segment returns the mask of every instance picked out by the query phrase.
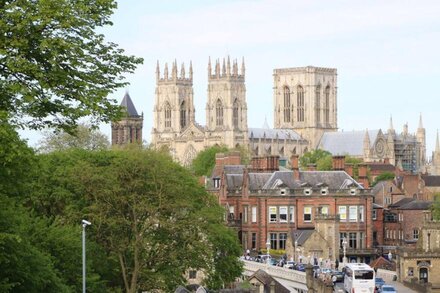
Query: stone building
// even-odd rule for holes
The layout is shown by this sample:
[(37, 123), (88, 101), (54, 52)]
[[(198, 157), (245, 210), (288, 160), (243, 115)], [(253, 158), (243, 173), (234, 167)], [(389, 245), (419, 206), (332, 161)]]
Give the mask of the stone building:
[(387, 162), (405, 171), (414, 172), (425, 172), (426, 160), (426, 140), (425, 129), (422, 122), (422, 117), (420, 116), (419, 124), (415, 134), (409, 133), (407, 124), (404, 125), (402, 133), (397, 133), (394, 129), (392, 121), (390, 119), (390, 125), (386, 133), (381, 129), (374, 130), (354, 131), (332, 132), (325, 132), (316, 147), (328, 151), (334, 155), (349, 155), (353, 157), (361, 159), (365, 162)]
[[(288, 160), (291, 155), (304, 153), (312, 148), (314, 142), (323, 132), (336, 130), (336, 69), (331, 69), (310, 67), (273, 70), (276, 85), (275, 96), (277, 107), (275, 118), (275, 129), (270, 129), (266, 122), (262, 128), (248, 127), (247, 116), (248, 118), (245, 79), (245, 64), (243, 60), (240, 66), (236, 60), (228, 59), (216, 60), (214, 66), (209, 59), (208, 66), (208, 94), (206, 106), (206, 127), (195, 122), (195, 109), (193, 99), (193, 73), (191, 63), (188, 75), (186, 75), (184, 64), (180, 67), (180, 76), (177, 63), (173, 62), (170, 75), (166, 63), (162, 75), (158, 64), (156, 70), (156, 82), (155, 103), (153, 115), (154, 125), (152, 131), (152, 145), (157, 148), (165, 147), (169, 149), (174, 158), (184, 165), (189, 165), (197, 153), (212, 145), (224, 145), (231, 149), (244, 146), (253, 156), (278, 155)], [(318, 110), (314, 111), (308, 108), (312, 101)], [(285, 114), (280, 110), (285, 108)]]
[(437, 130), (437, 132), (435, 150), (432, 155), (430, 170), (430, 174), (440, 176), (440, 149), (439, 134)]
[(112, 135), (111, 134), (112, 141), (112, 145), (122, 145), (132, 143), (142, 143), (143, 114), (139, 115), (128, 93), (128, 91), (123, 98), (120, 106), (126, 109), (125, 116), (119, 121), (115, 121), (111, 123)]
[[(220, 165), (226, 161), (223, 155), (215, 168), (212, 177), (207, 186), (208, 190), (218, 196), (220, 204), (226, 208), (228, 225), (235, 229), (243, 248), (257, 251), (266, 247), (266, 241), (270, 241), (271, 249), (286, 249), (288, 236), (292, 230), (299, 230), (316, 229), (318, 223), (324, 217), (339, 217), (339, 233), (333, 229), (336, 234), (333, 238), (337, 239), (338, 249), (342, 249), (342, 239), (347, 239), (347, 255), (351, 260), (362, 261), (369, 261), (374, 253), (372, 234), (372, 206), (373, 198), (370, 190), (365, 188), (357, 182), (345, 171), (299, 171), (298, 166), (298, 156), (293, 156), (291, 164), (294, 170), (280, 168), (278, 164), (278, 157), (262, 157), (252, 159), (251, 166), (237, 165)], [(330, 246), (325, 249), (315, 249), (315, 254), (318, 258), (332, 255), (332, 259), (342, 254), (336, 248)]]

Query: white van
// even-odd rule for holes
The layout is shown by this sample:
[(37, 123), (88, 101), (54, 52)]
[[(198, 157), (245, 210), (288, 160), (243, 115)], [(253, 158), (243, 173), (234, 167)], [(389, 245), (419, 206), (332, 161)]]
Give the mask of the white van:
[(344, 280), (344, 289), (349, 293), (374, 293), (375, 285), (375, 271), (368, 265), (364, 263), (348, 263), (344, 268), (345, 273)]

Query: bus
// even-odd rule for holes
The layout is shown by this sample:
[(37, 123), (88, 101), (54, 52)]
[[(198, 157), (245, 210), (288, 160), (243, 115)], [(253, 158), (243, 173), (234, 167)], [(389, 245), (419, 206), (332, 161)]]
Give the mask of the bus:
[(344, 288), (346, 292), (351, 293), (374, 293), (375, 287), (375, 271), (368, 265), (364, 263), (348, 263), (344, 268), (345, 273), (344, 280)]

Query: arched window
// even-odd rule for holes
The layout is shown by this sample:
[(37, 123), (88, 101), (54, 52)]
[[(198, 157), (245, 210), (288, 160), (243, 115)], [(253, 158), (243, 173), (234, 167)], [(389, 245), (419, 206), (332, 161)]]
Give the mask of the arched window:
[(185, 101), (182, 101), (181, 105), (180, 106), (180, 124), (181, 128), (182, 128), (186, 127), (187, 123), (187, 117), (186, 112)]
[(239, 125), (239, 106), (237, 100), (238, 99), (235, 99), (233, 105), (233, 125), (235, 129), (238, 129)]
[(302, 86), (298, 86), (297, 89), (297, 121), (299, 122), (303, 122), (304, 120), (304, 90)]
[(315, 117), (316, 123), (320, 123), (320, 119), (321, 103), (321, 96), (320, 98), (321, 91), (321, 87), (319, 84), (316, 88), (315, 93)]
[(167, 128), (171, 127), (171, 108), (169, 104), (167, 103), (166, 102), (164, 114), (165, 114), (165, 128)]
[(290, 90), (288, 86), (285, 86), (283, 90), (284, 100), (284, 122), (290, 122), (290, 108), (291, 104), (290, 99)]
[(223, 107), (222, 103), (220, 99), (218, 99), (216, 103), (216, 126), (222, 126), (223, 124)]
[(324, 115), (325, 123), (329, 123), (330, 113), (330, 86), (328, 85), (325, 90), (325, 94), (324, 111)]

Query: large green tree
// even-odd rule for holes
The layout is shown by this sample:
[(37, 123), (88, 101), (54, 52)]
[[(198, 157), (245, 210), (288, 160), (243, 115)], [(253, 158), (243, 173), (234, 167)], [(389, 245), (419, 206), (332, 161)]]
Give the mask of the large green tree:
[(40, 169), (45, 182), (40, 184), (32, 200), (36, 210), (49, 215), (58, 215), (70, 223), (75, 223), (85, 216), (94, 224), (88, 228), (89, 235), (105, 247), (111, 259), (117, 260), (123, 288), (128, 292), (159, 289), (169, 292), (185, 282), (183, 276), (188, 269), (201, 269), (207, 274), (207, 283), (214, 289), (234, 280), (241, 272), (241, 265), (238, 259), (241, 250), (236, 236), (223, 225), (223, 211), (214, 197), (206, 192), (189, 171), (175, 163), (166, 153), (143, 149), (138, 146), (132, 146), (128, 149), (100, 151), (72, 150), (41, 155), (44, 162)]
[[(300, 165), (302, 168), (306, 168), (311, 164), (318, 164), (320, 160), (326, 160), (329, 156), (331, 159), (331, 153), (327, 151), (319, 149), (317, 149), (304, 153), (299, 159)], [(325, 167), (320, 168), (325, 170)]]
[(203, 175), (207, 176), (211, 175), (211, 173), (215, 165), (215, 157), (217, 153), (223, 153), (228, 152), (228, 148), (225, 146), (221, 146), (215, 145), (204, 150), (198, 153), (192, 162), (191, 168), (196, 176), (203, 176)]
[(45, 126), (52, 126), (70, 131), (75, 127), (79, 118), (86, 116), (92, 117), (92, 122), (107, 121), (119, 117), (121, 111), (114, 100), (106, 97), (116, 89), (125, 86), (123, 75), (134, 71), (136, 64), (143, 62), (139, 58), (124, 55), (124, 51), (115, 44), (106, 42), (103, 35), (96, 32), (98, 28), (112, 24), (110, 18), (117, 5), (115, 0), (20, 0), (10, 1), (0, 0), (0, 79), (0, 121), (33, 128), (41, 128)]

